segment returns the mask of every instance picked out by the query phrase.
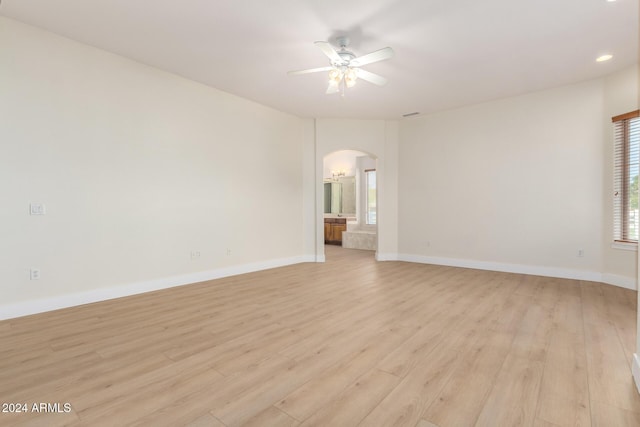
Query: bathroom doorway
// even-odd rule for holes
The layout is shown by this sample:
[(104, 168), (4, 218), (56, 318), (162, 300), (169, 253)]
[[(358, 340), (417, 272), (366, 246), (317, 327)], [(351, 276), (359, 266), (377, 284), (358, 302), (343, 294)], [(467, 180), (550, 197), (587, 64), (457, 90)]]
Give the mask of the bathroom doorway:
[(378, 200), (377, 184), (378, 180), (377, 171), (377, 158), (365, 152), (354, 150), (338, 150), (323, 157), (322, 201), (323, 213), (322, 219), (324, 232), (325, 256), (335, 256), (341, 252), (334, 248), (353, 249), (357, 250), (370, 251), (373, 257), (377, 249), (377, 222)]

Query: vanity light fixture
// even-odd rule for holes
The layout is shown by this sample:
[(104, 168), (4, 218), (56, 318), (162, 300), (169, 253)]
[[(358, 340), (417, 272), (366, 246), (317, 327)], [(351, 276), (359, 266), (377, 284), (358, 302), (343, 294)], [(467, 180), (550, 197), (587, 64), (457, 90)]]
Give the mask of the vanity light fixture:
[(342, 177), (346, 176), (346, 174), (344, 170), (340, 170), (338, 171), (332, 171), (332, 178)]

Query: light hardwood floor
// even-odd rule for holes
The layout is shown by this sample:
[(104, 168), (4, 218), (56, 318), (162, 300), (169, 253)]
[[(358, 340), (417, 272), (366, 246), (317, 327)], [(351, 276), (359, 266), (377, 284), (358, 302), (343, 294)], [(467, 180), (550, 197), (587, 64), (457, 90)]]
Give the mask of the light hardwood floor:
[(635, 390), (629, 367), (636, 340), (636, 292), (596, 283), (398, 262), (375, 263), (372, 253), (327, 246), (327, 264), (302, 264), (0, 322), (0, 401), (7, 403), (70, 403), (73, 409), (67, 413), (0, 414), (0, 425), (283, 426), (589, 426), (640, 426), (640, 398)]

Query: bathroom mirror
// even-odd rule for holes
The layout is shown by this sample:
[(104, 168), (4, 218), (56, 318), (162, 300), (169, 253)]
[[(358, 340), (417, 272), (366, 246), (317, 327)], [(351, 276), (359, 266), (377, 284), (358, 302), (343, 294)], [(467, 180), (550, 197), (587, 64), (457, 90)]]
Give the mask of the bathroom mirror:
[(324, 213), (340, 214), (345, 215), (356, 215), (356, 191), (355, 176), (347, 176), (325, 181), (324, 184)]

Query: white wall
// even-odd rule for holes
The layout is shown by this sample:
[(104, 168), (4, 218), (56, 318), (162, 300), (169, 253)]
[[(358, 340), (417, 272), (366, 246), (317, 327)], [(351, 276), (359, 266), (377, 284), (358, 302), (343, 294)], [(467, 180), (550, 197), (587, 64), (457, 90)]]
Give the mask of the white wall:
[(303, 120), (304, 134), (302, 142), (303, 148), (303, 168), (302, 172), (303, 186), (303, 231), (304, 253), (309, 261), (317, 261), (316, 248), (316, 225), (317, 221), (316, 214), (316, 166), (315, 157), (316, 153), (315, 134), (315, 122), (312, 118)]
[[(603, 154), (603, 80), (597, 80), (405, 120), (400, 123), (399, 224), (399, 240), (401, 259), (569, 277), (600, 279), (603, 271), (603, 185), (604, 179)], [(579, 248), (584, 251), (584, 257), (577, 257)]]
[[(313, 143), (312, 123), (97, 49), (0, 17), (0, 301), (0, 317), (27, 313), (34, 300), (48, 300), (52, 306), (111, 296), (225, 274), (299, 261), (310, 243), (303, 231), (303, 210), (309, 206), (303, 198), (303, 155), (309, 161), (308, 145)], [(29, 202), (46, 203), (46, 216), (28, 216)], [(29, 281), (29, 268), (41, 268), (42, 279)], [(192, 261), (190, 251), (200, 251), (200, 257)], [(40, 308), (51, 308), (41, 301)]]
[[(378, 161), (377, 167), (378, 175), (378, 250), (376, 255), (378, 259), (387, 259), (388, 254), (397, 254), (397, 195), (396, 191), (397, 173), (398, 127), (396, 122), (379, 120), (325, 119), (316, 119), (316, 157), (315, 161), (316, 179), (316, 218), (322, 218), (322, 202), (323, 190), (322, 185), (323, 159), (327, 154), (341, 150), (357, 150), (376, 157)], [(319, 261), (324, 260), (323, 225), (321, 221), (316, 220), (316, 253)], [(305, 167), (314, 168), (311, 164)]]
[(383, 154), (384, 164), (382, 170), (379, 160), (377, 174), (378, 196), (378, 243), (377, 260), (395, 260), (399, 251), (399, 198), (399, 158), (400, 130), (398, 121), (386, 121), (385, 126), (385, 144), (383, 148)]

